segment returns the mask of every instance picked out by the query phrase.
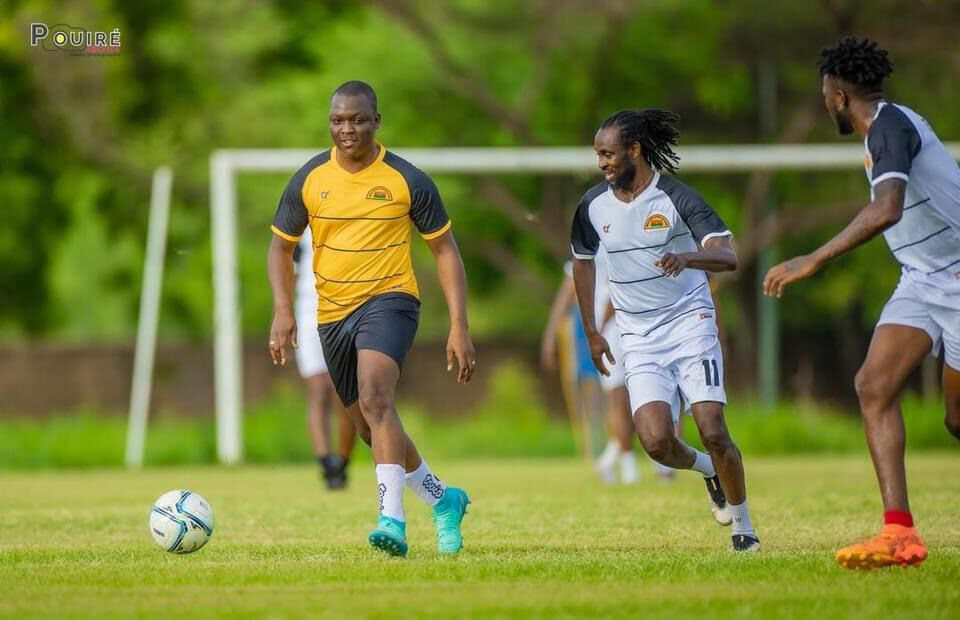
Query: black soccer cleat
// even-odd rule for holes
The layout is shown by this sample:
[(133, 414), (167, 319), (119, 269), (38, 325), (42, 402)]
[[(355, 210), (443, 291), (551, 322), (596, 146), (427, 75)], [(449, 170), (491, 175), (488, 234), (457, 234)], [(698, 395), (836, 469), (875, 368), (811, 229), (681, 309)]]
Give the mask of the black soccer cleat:
[(717, 523), (723, 526), (729, 526), (732, 522), (732, 517), (727, 509), (727, 502), (717, 475), (709, 478), (704, 478), (710, 501), (711, 507), (711, 511)]
[(337, 490), (344, 489), (347, 484), (347, 460), (337, 455), (326, 455), (319, 460), (323, 470), (323, 478), (329, 490)]
[(738, 552), (756, 552), (760, 550), (760, 542), (758, 538), (754, 536), (741, 534), (732, 535), (732, 541), (733, 551)]

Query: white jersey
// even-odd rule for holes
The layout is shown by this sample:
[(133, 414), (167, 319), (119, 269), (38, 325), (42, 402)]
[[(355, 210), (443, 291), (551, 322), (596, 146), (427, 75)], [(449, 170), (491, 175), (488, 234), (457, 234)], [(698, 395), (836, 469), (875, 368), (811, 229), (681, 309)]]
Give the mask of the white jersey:
[(694, 190), (672, 177), (655, 173), (650, 185), (629, 203), (619, 200), (605, 182), (588, 190), (581, 201), (574, 219), (571, 237), (574, 257), (590, 261), (602, 248), (606, 253), (611, 297), (624, 350), (656, 352), (698, 336), (717, 336), (714, 304), (705, 273), (695, 269), (685, 269), (676, 277), (667, 278), (655, 264), (664, 254), (694, 252), (709, 238), (732, 235), (715, 211)]
[(896, 178), (906, 182), (903, 216), (900, 221), (883, 232), (886, 241), (897, 261), (902, 265), (902, 278), (915, 282), (935, 295), (960, 293), (960, 168), (923, 118), (905, 106), (881, 102), (864, 142), (866, 152), (865, 167), (873, 199), (875, 186), (884, 180)]
[[(313, 258), (312, 236), (308, 226), (304, 232), (298, 243), (296, 250), (295, 263), (296, 278), (295, 289), (295, 295), (297, 300), (307, 300), (317, 295), (316, 288), (316, 277), (312, 270)], [(315, 299), (312, 306), (316, 307)]]
[(313, 249), (310, 228), (306, 228), (295, 251), (296, 280), (295, 285), (295, 315), (298, 327), (298, 347), (295, 351), (298, 368), (303, 378), (327, 372), (327, 367), (317, 329), (317, 301), (316, 279), (313, 269)]

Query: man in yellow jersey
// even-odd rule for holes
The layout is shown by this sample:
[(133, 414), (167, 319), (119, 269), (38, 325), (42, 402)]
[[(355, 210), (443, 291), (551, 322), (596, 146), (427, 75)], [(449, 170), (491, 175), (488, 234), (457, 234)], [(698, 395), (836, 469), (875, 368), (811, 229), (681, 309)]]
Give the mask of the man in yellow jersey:
[(439, 553), (456, 554), (462, 547), (461, 522), (470, 499), (462, 489), (446, 486), (427, 466), (401, 424), (395, 405), (395, 393), (405, 355), (413, 342), (419, 319), (419, 292), (412, 266), (410, 249), (412, 221), (434, 254), (451, 321), (447, 350), (447, 370), (458, 364), (457, 383), (469, 382), (477, 360), (468, 329), (465, 273), (449, 220), (435, 185), (427, 175), (377, 142), (374, 137), (381, 121), (375, 93), (368, 84), (353, 80), (340, 86), (331, 98), (329, 124), (334, 147), (314, 157), (295, 173), (283, 194), (271, 228), (274, 234), (268, 256), (268, 271), (275, 301), (269, 348), (274, 364), (284, 365), (288, 357), (287, 345), (297, 346), (297, 331), (293, 309), (293, 250), (309, 225), (314, 245), (313, 267), (318, 297), (318, 330), (336, 390), (374, 456), (381, 514), (376, 528), (369, 534), (369, 544), (394, 556), (407, 553), (402, 497), (405, 485), (433, 508)]

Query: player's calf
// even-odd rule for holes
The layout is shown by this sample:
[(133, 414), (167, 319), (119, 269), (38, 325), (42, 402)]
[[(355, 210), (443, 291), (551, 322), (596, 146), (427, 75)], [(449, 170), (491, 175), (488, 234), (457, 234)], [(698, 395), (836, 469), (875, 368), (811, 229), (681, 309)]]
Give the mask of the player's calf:
[(960, 394), (952, 403), (949, 396), (946, 404), (945, 425), (949, 433), (959, 440), (960, 440)]

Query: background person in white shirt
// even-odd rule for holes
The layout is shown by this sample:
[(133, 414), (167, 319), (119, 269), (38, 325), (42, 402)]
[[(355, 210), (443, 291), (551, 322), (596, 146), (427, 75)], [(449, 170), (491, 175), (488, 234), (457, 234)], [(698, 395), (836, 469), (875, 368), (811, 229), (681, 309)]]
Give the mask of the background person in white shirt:
[[(329, 374), (317, 328), (317, 295), (315, 285), (316, 280), (312, 268), (313, 260), (312, 235), (307, 227), (295, 251), (296, 277), (295, 312), (298, 330), (298, 345), (295, 352), (298, 369), (303, 379), (307, 401), (307, 424), (315, 456), (327, 487), (332, 490), (345, 488), (347, 482), (347, 468), (357, 437), (356, 430), (345, 409), (341, 406)], [(337, 409), (338, 449), (336, 453), (331, 453), (330, 428), (331, 409)]]

